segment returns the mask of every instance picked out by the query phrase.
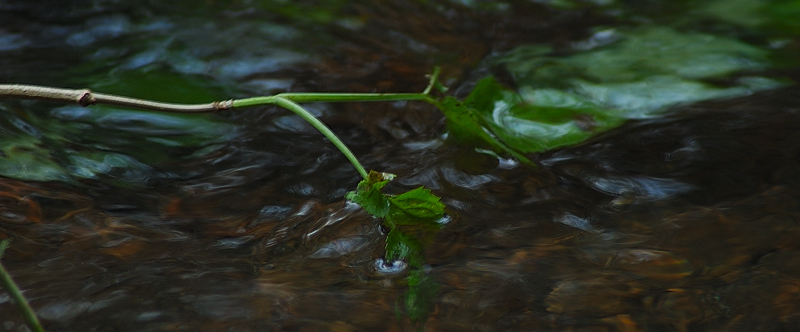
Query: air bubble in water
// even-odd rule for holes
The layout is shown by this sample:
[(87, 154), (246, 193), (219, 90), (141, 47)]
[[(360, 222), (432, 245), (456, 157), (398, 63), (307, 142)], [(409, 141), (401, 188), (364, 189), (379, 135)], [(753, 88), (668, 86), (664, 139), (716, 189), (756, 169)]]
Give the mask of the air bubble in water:
[(407, 268), (407, 264), (401, 260), (395, 260), (391, 262), (387, 262), (384, 258), (380, 258), (375, 260), (375, 268), (378, 273), (386, 275), (395, 274), (402, 272)]

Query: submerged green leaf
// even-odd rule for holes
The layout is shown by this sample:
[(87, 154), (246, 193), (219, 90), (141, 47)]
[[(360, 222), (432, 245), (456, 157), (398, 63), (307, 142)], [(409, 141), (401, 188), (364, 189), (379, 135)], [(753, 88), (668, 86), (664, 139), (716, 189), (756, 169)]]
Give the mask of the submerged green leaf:
[[(782, 81), (761, 77), (735, 77), (741, 73), (768, 68), (769, 52), (734, 39), (698, 33), (684, 33), (665, 27), (646, 27), (623, 32), (605, 31), (602, 36), (606, 44), (589, 47), (571, 56), (548, 56), (552, 48), (540, 45), (522, 46), (499, 58), (497, 64), (505, 66), (517, 83), (514, 89), (503, 86), (491, 77), (481, 79), (463, 103), (445, 97), (438, 105), (447, 118), (450, 135), (457, 140), (480, 147), (488, 147), (498, 153), (511, 155), (526, 163), (530, 162), (524, 155), (579, 143), (602, 132), (615, 128), (629, 119), (643, 118), (659, 114), (671, 106), (718, 98), (734, 97), (781, 86)], [(714, 86), (709, 79), (728, 82), (721, 86)]]
[[(555, 90), (538, 90), (530, 94), (523, 95), (503, 87), (491, 76), (480, 81), (462, 105), (445, 104), (441, 106), (448, 119), (450, 134), (466, 142), (478, 141), (498, 152), (509, 154), (526, 163), (532, 163), (523, 153), (539, 152), (580, 142), (595, 134), (617, 126), (625, 120), (607, 112), (596, 105), (578, 96)], [(524, 98), (544, 101), (543, 105), (537, 105)]]
[[(623, 120), (605, 112), (592, 103), (583, 101), (568, 102), (566, 107), (555, 104), (537, 105), (516, 92), (504, 88), (492, 78), (488, 77), (479, 82), (475, 89), (464, 102), (478, 111), (490, 128), (503, 142), (515, 150), (526, 153), (543, 151), (580, 142), (599, 132), (609, 129), (621, 124)], [(543, 91), (536, 99), (548, 99), (552, 102), (564, 97)]]
[(518, 85), (539, 87), (554, 86), (554, 83), (570, 85), (572, 80), (577, 79), (599, 82), (631, 82), (654, 76), (669, 75), (692, 79), (719, 77), (743, 70), (765, 69), (768, 52), (757, 47), (730, 38), (698, 33), (682, 33), (666, 27), (647, 27), (620, 32), (611, 30), (601, 32), (606, 40), (617, 40), (603, 47), (599, 47), (565, 57), (552, 57), (542, 54), (546, 48), (539, 45), (522, 46), (510, 52), (499, 60), (516, 78)]
[(386, 250), (385, 257), (386, 261), (392, 261), (399, 260), (406, 261), (409, 266), (414, 269), (422, 267), (424, 264), (424, 259), (422, 256), (422, 247), (421, 243), (411, 236), (404, 233), (396, 227), (391, 229), (387, 235), (386, 242)]
[(617, 41), (566, 57), (551, 57), (544, 54), (545, 48), (539, 45), (523, 46), (510, 52), (498, 61), (508, 69), (515, 78), (522, 100), (531, 105), (550, 107), (552, 99), (537, 96), (538, 90), (557, 91), (563, 96), (568, 96), (572, 104), (583, 110), (590, 109), (621, 119), (642, 117), (652, 115), (674, 105), (711, 99), (744, 95), (758, 90), (773, 88), (781, 84), (775, 80), (770, 80), (770, 84), (751, 85), (752, 78), (740, 79), (719, 87), (711, 85), (706, 79), (724, 79), (734, 74), (768, 68), (768, 51), (730, 38), (699, 33), (683, 33), (667, 27), (646, 27), (623, 32), (603, 31), (604, 39)]
[(20, 135), (16, 137), (0, 137), (0, 149), (3, 155), (0, 159), (0, 175), (7, 177), (24, 180), (41, 181), (69, 181), (71, 180), (65, 169), (60, 165), (53, 161), (52, 152), (44, 147), (40, 139), (32, 136)]
[(236, 135), (236, 129), (232, 124), (204, 115), (168, 114), (130, 110), (99, 106), (90, 108), (75, 106), (64, 106), (53, 109), (45, 116), (33, 110), (27, 111), (24, 118), (10, 110), (0, 107), (0, 175), (21, 180), (73, 182), (82, 179), (93, 179), (111, 182), (115, 185), (141, 185), (156, 166), (170, 156), (175, 158), (175, 152), (206, 147), (205, 152), (218, 147), (211, 144), (227, 141)]
[(446, 115), (450, 138), (456, 140), (460, 143), (473, 145), (479, 147), (485, 147), (501, 153), (509, 154), (521, 161), (531, 165), (534, 163), (517, 151), (508, 146), (492, 132), (484, 118), (474, 109), (469, 107), (463, 103), (452, 97), (447, 97), (437, 103), (437, 107)]
[(422, 269), (410, 271), (408, 278), (409, 288), (404, 295), (406, 312), (413, 323), (416, 322), (431, 313), (439, 289), (439, 285), (433, 278), (426, 274)]

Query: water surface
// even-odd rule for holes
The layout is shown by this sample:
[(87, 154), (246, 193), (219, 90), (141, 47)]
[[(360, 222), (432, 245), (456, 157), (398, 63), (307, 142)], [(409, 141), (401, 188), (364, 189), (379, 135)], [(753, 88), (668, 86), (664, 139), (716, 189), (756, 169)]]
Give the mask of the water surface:
[[(423, 185), (441, 197), (448, 210), (448, 222), (425, 243), (425, 272), (438, 286), (426, 300), (434, 305), (423, 319), (411, 322), (399, 302), (409, 288), (405, 263), (383, 261), (386, 231), (379, 222), (342, 196), (357, 185), (359, 175), (334, 147), (300, 119), (280, 109), (265, 107), (218, 114), (177, 116), (106, 107), (87, 108), (28, 101), (0, 102), (0, 238), (15, 238), (3, 260), (50, 331), (292, 331), (562, 331), (725, 331), (790, 330), (800, 325), (799, 216), (800, 95), (796, 84), (797, 25), (773, 13), (795, 10), (790, 2), (742, 2), (750, 14), (687, 2), (623, 4), (612, 1), (406, 2), (210, 2), (197, 4), (126, 1), (76, 1), (57, 11), (44, 2), (9, 1), (0, 8), (0, 76), (3, 83), (30, 83), (72, 87), (177, 102), (198, 102), (292, 91), (403, 92), (422, 90), (434, 65), (441, 65), (452, 95), (463, 99), (481, 78), (490, 75), (527, 105), (609, 112), (625, 123), (574, 145), (527, 155), (540, 166), (534, 168), (481, 147), (460, 144), (448, 133), (442, 113), (430, 105), (412, 102), (309, 104), (309, 110), (331, 126), (369, 168), (399, 175), (386, 191), (395, 193)], [(494, 114), (507, 124), (504, 139), (531, 133), (533, 115), (498, 106)], [(0, 293), (0, 322), (5, 330), (24, 331), (23, 322), (6, 293)], [(591, 119), (580, 118), (570, 123), (592, 128)]]

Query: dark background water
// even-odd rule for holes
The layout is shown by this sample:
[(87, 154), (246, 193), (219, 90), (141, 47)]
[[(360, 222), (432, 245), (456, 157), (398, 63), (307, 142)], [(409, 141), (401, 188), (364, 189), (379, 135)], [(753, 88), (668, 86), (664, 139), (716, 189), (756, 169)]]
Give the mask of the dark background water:
[[(85, 108), (28, 101), (2, 101), (0, 127), (0, 238), (15, 238), (3, 260), (50, 331), (398, 331), (424, 329), (430, 331), (709, 331), (793, 330), (800, 325), (799, 195), (800, 105), (794, 56), (799, 46), (793, 24), (768, 15), (751, 18), (681, 2), (636, 1), (380, 2), (259, 1), (153, 2), (121, 1), (6, 1), (0, 7), (0, 81), (70, 87), (176, 102), (202, 102), (291, 91), (412, 92), (423, 90), (432, 67), (439, 64), (453, 95), (464, 98), (477, 80), (491, 73), (507, 86), (522, 88), (518, 75), (492, 60), (522, 45), (550, 45), (553, 57), (567, 59), (602, 29), (665, 25), (739, 40), (769, 52), (767, 65), (742, 69), (743, 73), (706, 80), (720, 87), (736, 87), (740, 75), (779, 78), (782, 84), (697, 103), (691, 98), (574, 146), (529, 156), (541, 165), (535, 168), (448, 140), (444, 117), (434, 106), (412, 102), (312, 104), (306, 106), (341, 136), (368, 168), (399, 175), (387, 191), (396, 192), (424, 185), (447, 204), (449, 221), (425, 246), (426, 273), (440, 285), (427, 319), (412, 323), (397, 306), (407, 287), (404, 270), (382, 264), (385, 233), (379, 222), (342, 197), (360, 180), (352, 166), (314, 129), (286, 111), (269, 107), (206, 115), (176, 116), (104, 107)], [(23, 331), (23, 321), (7, 295), (0, 293), (0, 327)]]

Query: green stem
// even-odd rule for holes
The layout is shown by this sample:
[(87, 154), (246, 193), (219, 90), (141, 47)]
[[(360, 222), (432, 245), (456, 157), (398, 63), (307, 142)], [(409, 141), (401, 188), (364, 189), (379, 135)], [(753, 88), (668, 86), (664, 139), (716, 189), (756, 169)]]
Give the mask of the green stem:
[(233, 108), (240, 107), (253, 106), (249, 103), (268, 104), (273, 104), (287, 109), (298, 115), (309, 123), (333, 143), (344, 155), (356, 169), (364, 179), (368, 179), (368, 174), (365, 169), (352, 152), (333, 132), (330, 128), (301, 106), (294, 101), (284, 98), (279, 95), (274, 96), (251, 98), (233, 101)]
[(281, 93), (276, 96), (281, 97), (300, 103), (305, 102), (343, 102), (356, 101), (360, 102), (369, 101), (379, 101), (422, 100), (432, 102), (434, 100), (427, 95), (420, 93)]
[(419, 100), (435, 103), (435, 100), (428, 95), (423, 93), (281, 93), (273, 96), (268, 96), (256, 97), (234, 100), (233, 105), (234, 108), (241, 107), (247, 107), (268, 104), (274, 104), (274, 98), (281, 98), (298, 103), (315, 102), (353, 102), (386, 101)]
[[(33, 331), (40, 332), (44, 331), (35, 313), (8, 272), (0, 262), (0, 284), (7, 290), (29, 326)], [(0, 257), (2, 257), (4, 251), (8, 244), (9, 240), (0, 242)]]
[(430, 76), (428, 85), (422, 93), (422, 94), (427, 95), (429, 95), (432, 88), (436, 87), (439, 88), (444, 88), (445, 91), (447, 89), (442, 86), (436, 86), (441, 84), (438, 81), (438, 77), (440, 73), (440, 67), (436, 66), (433, 71), (433, 72)]
[(357, 102), (380, 101), (396, 101), (415, 100), (424, 101), (439, 106), (436, 100), (429, 95), (432, 88), (437, 87), (440, 68), (436, 66), (430, 77), (428, 85), (422, 93), (282, 93), (275, 95), (232, 100), (229, 105), (233, 108), (241, 108), (254, 106), (274, 104), (287, 109), (295, 113), (311, 124), (334, 144), (345, 156), (357, 170), (364, 179), (368, 179), (368, 173), (350, 150), (327, 126), (297, 103), (308, 102)]
[(314, 102), (358, 102), (381, 101), (397, 101), (414, 100), (425, 101), (430, 103), (436, 105), (437, 101), (430, 96), (430, 92), (438, 83), (438, 78), (440, 71), (440, 67), (435, 67), (433, 73), (430, 75), (429, 84), (422, 93), (282, 93), (275, 95), (249, 98), (233, 100), (233, 108), (256, 106), (267, 104), (275, 104), (275, 98), (283, 98), (297, 103)]

